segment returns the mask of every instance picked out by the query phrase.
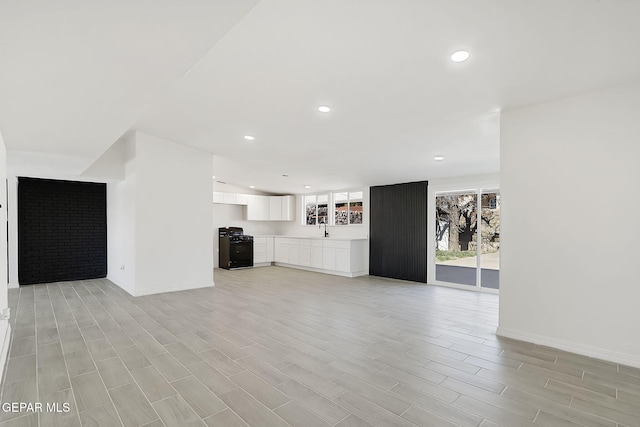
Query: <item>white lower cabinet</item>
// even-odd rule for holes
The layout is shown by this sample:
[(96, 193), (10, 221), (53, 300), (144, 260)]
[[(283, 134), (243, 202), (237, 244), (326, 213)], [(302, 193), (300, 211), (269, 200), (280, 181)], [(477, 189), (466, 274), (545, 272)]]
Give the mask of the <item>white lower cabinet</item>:
[(275, 261), (274, 254), (274, 237), (267, 237), (267, 263), (271, 263)]
[(300, 263), (300, 240), (298, 239), (289, 239), (289, 262), (290, 264), (299, 265)]
[(347, 248), (336, 248), (335, 253), (335, 270), (342, 272), (350, 272), (350, 250)]
[(274, 237), (254, 237), (254, 265), (261, 264), (271, 264), (274, 260)]
[(309, 267), (311, 266), (311, 244), (310, 240), (304, 239), (299, 239), (299, 257), (298, 264), (302, 266)]
[(266, 238), (254, 237), (253, 241), (254, 251), (254, 264), (267, 263), (267, 249)]
[(334, 239), (315, 239), (274, 237), (275, 262), (286, 266), (313, 270), (331, 274), (353, 277), (367, 274), (366, 267), (366, 259), (367, 239), (342, 240)]
[(323, 253), (322, 251), (323, 259), (322, 268), (326, 270), (335, 270), (336, 261), (335, 258), (335, 242), (329, 241), (323, 243)]
[(323, 264), (323, 254), (322, 241), (318, 240), (310, 240), (310, 267), (317, 268), (322, 268)]
[(282, 238), (274, 238), (274, 261), (280, 263), (289, 263), (289, 248), (288, 239)]

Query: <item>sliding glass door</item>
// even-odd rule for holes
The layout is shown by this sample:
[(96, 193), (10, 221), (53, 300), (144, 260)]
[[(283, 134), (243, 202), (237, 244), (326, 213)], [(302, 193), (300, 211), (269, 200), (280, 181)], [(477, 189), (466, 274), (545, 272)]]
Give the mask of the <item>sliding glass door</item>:
[(439, 281), (471, 286), (476, 286), (477, 278), (477, 263), (476, 250), (470, 244), (474, 238), (477, 219), (476, 211), (477, 207), (477, 194), (469, 193), (450, 194), (436, 195), (436, 280)]
[(481, 244), (479, 249), (480, 277), (480, 281), (479, 286), (492, 289), (499, 289), (499, 272), (500, 250), (500, 196), (498, 192), (484, 192), (481, 196), (480, 224), (479, 235)]
[(435, 207), (436, 211), (435, 238), (435, 281), (477, 288), (499, 289), (499, 261), (500, 197), (498, 191), (476, 191), (437, 193)]

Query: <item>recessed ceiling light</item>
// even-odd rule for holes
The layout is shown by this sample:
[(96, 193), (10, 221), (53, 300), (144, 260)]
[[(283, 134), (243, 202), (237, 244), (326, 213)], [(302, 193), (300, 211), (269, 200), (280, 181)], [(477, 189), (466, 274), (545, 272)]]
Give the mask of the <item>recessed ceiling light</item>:
[(331, 108), (323, 105), (323, 106), (318, 107), (318, 110), (321, 112), (326, 113), (331, 111)]
[(442, 161), (446, 158), (442, 156), (435, 156), (434, 155), (433, 160), (438, 161)]
[(309, 185), (305, 185), (304, 187), (305, 189), (309, 189), (312, 187)]
[(246, 140), (252, 141), (256, 138), (253, 136), (249, 135), (245, 135), (244, 138)]
[(214, 179), (217, 177), (213, 176), (211, 177)]
[(254, 185), (250, 185), (249, 188), (251, 189), (255, 189), (255, 186)]
[(470, 55), (468, 51), (460, 50), (462, 51), (458, 51), (454, 52), (451, 56), (451, 60), (454, 62), (458, 62), (457, 63), (466, 61), (469, 57)]

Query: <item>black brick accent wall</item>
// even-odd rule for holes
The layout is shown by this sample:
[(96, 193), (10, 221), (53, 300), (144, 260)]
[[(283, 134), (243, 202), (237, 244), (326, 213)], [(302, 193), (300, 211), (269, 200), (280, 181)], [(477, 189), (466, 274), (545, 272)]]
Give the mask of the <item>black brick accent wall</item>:
[(107, 226), (106, 203), (106, 184), (29, 178), (18, 178), (18, 276), (20, 285), (62, 281), (90, 279), (107, 277)]
[(432, 240), (427, 237), (427, 181), (370, 187), (370, 256), (369, 273), (372, 275), (427, 283), (427, 246)]

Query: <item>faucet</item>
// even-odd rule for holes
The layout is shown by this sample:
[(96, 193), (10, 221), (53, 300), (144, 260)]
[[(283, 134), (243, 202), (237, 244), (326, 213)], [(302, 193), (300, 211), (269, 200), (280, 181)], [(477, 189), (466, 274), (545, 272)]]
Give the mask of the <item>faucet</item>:
[[(324, 238), (329, 237), (329, 234), (327, 230), (327, 224), (328, 223), (324, 222)], [(319, 223), (319, 228), (321, 228), (322, 223)]]

